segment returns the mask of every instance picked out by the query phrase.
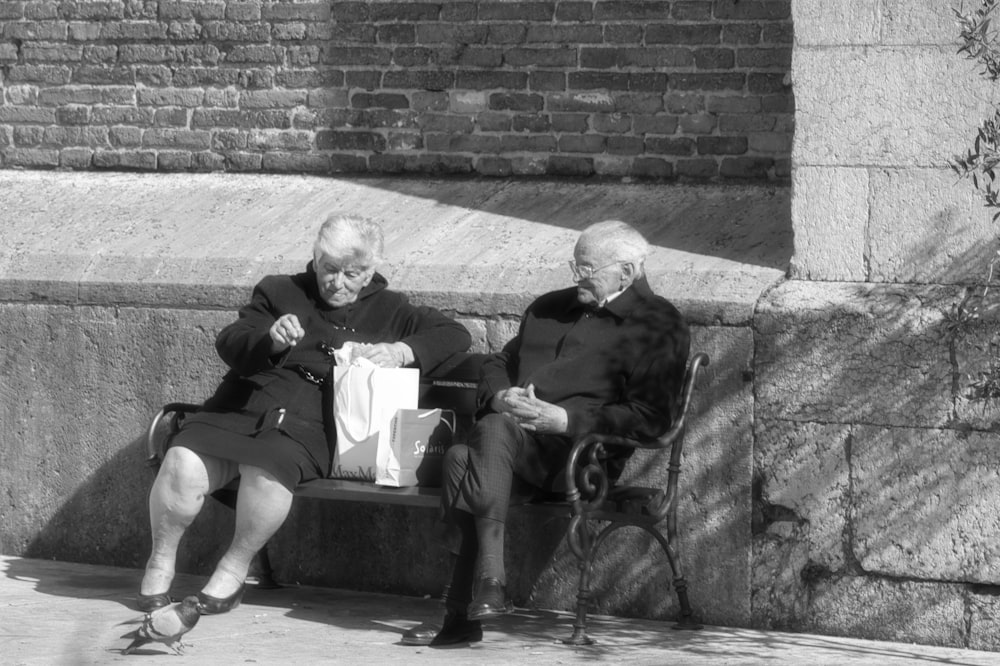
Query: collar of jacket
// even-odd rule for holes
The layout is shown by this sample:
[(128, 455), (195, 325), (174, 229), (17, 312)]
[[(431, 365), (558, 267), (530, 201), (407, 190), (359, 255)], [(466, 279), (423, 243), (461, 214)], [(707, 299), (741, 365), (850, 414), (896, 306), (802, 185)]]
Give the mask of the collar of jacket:
[[(312, 259), (306, 267), (307, 282), (307, 286), (311, 298), (318, 304), (321, 309), (326, 309), (331, 310), (335, 308), (327, 303), (320, 297), (316, 271)], [(388, 287), (388, 282), (386, 278), (376, 271), (370, 283), (362, 289), (354, 303), (357, 303)]]
[(649, 286), (645, 276), (640, 276), (634, 280), (632, 284), (618, 296), (601, 309), (585, 305), (576, 300), (571, 308), (573, 310), (603, 310), (613, 315), (620, 320), (625, 319), (641, 303), (651, 299), (654, 295)]

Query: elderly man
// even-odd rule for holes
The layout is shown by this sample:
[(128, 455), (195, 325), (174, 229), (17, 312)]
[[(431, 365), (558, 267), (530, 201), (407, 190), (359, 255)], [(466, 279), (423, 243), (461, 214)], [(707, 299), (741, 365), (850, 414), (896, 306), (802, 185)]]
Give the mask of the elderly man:
[[(613, 433), (648, 439), (662, 434), (671, 424), (670, 406), (681, 388), (689, 347), (688, 327), (674, 306), (651, 291), (643, 272), (649, 244), (634, 228), (618, 220), (593, 224), (580, 234), (570, 266), (577, 286), (542, 295), (525, 311), (517, 337), (485, 362), (478, 392), (480, 416), (467, 444), (450, 447), (444, 462), (443, 514), (453, 536), (454, 570), (444, 596), (446, 612), (443, 625), (421, 625), (403, 634), (404, 645), (446, 645), (482, 640), (481, 621), (512, 610), (505, 591), (504, 528), (509, 504), (564, 490), (563, 470), (574, 440), (590, 432)], [(609, 451), (608, 473), (616, 479), (631, 449)]]

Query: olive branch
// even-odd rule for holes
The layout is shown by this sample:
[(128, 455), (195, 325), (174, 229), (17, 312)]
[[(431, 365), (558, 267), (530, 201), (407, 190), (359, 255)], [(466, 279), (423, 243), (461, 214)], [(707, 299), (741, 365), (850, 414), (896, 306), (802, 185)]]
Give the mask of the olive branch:
[[(984, 199), (985, 206), (997, 210), (993, 215), (994, 223), (1000, 216), (1000, 185), (997, 181), (997, 170), (1000, 165), (1000, 109), (997, 109), (992, 117), (983, 121), (979, 127), (972, 147), (968, 149), (965, 155), (956, 155), (949, 164), (960, 177), (970, 177), (974, 186)], [(980, 0), (980, 7), (974, 12), (966, 13), (961, 9), (953, 9), (959, 29), (960, 45), (958, 53), (971, 60), (977, 61), (983, 68), (981, 75), (994, 82), (1000, 79), (1000, 50), (997, 46), (998, 36), (992, 22), (994, 12), (1000, 5), (1000, 0)]]
[[(1000, 166), (1000, 109), (995, 109), (993, 116), (984, 120), (978, 128), (972, 147), (963, 155), (956, 155), (949, 164), (960, 178), (970, 178), (974, 187), (983, 199), (985, 207), (995, 211), (992, 216), (993, 223), (1000, 217), (1000, 184), (997, 179), (997, 171)], [(978, 8), (971, 12), (964, 12), (964, 1), (961, 9), (953, 9), (959, 31), (960, 45), (957, 53), (981, 65), (980, 75), (993, 83), (1000, 79), (1000, 52), (998, 34), (993, 25), (994, 14), (1000, 4), (1000, 0), (979, 0)], [(1000, 255), (1000, 251), (991, 258), (981, 295), (977, 299), (970, 294), (944, 314), (946, 334), (953, 340), (963, 337), (982, 325), (981, 308), (989, 291)], [(992, 334), (988, 344), (988, 367), (969, 377), (969, 390), (971, 399), (1000, 399), (1000, 335)]]

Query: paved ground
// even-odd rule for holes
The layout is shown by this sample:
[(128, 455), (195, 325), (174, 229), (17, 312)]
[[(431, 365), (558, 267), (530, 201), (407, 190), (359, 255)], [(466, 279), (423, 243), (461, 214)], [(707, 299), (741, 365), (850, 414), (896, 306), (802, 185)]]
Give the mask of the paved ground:
[[(417, 648), (400, 645), (399, 636), (404, 629), (439, 615), (434, 600), (308, 587), (287, 587), (280, 590), (248, 590), (243, 605), (227, 615), (206, 617), (188, 634), (184, 654), (180, 658), (158, 643), (125, 657), (118, 652), (128, 642), (118, 638), (132, 627), (118, 624), (139, 617), (131, 602), (141, 572), (128, 569), (0, 556), (0, 663), (7, 665), (84, 665), (118, 663), (275, 664), (404, 664), (411, 666), (423, 664), (546, 665), (609, 663), (653, 665), (834, 665), (877, 664), (881, 666), (916, 664), (980, 665), (1000, 664), (1000, 654), (916, 645), (716, 627), (696, 632), (673, 631), (666, 623), (605, 617), (593, 618), (591, 634), (598, 642), (590, 647), (565, 647), (557, 638), (570, 634), (571, 617), (564, 613), (525, 610), (489, 623), (483, 643), (447, 649)], [(175, 594), (194, 593), (201, 580), (180, 575), (175, 583)]]

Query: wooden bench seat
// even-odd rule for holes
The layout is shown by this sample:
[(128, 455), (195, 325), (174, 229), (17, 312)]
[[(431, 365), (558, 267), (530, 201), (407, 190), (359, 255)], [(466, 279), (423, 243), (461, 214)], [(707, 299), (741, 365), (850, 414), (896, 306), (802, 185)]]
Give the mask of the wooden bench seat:
[[(567, 541), (580, 566), (576, 617), (573, 634), (564, 642), (579, 645), (592, 643), (586, 631), (587, 615), (592, 594), (590, 584), (595, 555), (610, 534), (623, 527), (637, 527), (651, 534), (661, 546), (670, 564), (681, 614), (674, 628), (700, 629), (689, 602), (676, 539), (677, 525), (678, 484), (687, 414), (698, 372), (710, 362), (706, 353), (692, 355), (677, 403), (671, 407), (675, 422), (670, 430), (656, 440), (640, 441), (612, 435), (589, 435), (575, 442), (566, 468), (567, 492), (565, 501), (550, 501), (521, 505), (517, 509), (548, 513), (569, 518)], [(475, 409), (476, 382), (481, 355), (462, 354), (421, 380), (420, 407), (454, 409), (457, 419), (456, 437), (459, 442), (472, 426)], [(294, 495), (323, 500), (350, 501), (433, 509), (440, 506), (440, 487), (386, 488), (364, 481), (329, 479), (318, 479), (298, 485)], [(663, 489), (611, 484), (601, 463), (605, 446), (610, 444), (646, 449), (661, 449), (669, 452), (667, 483)], [(147, 433), (148, 463), (157, 468), (172, 436), (185, 414), (198, 410), (198, 404), (176, 402), (167, 404), (154, 416)], [(258, 556), (263, 579), (272, 576), (266, 545)], [(216, 497), (231, 507), (235, 506), (235, 487)]]

